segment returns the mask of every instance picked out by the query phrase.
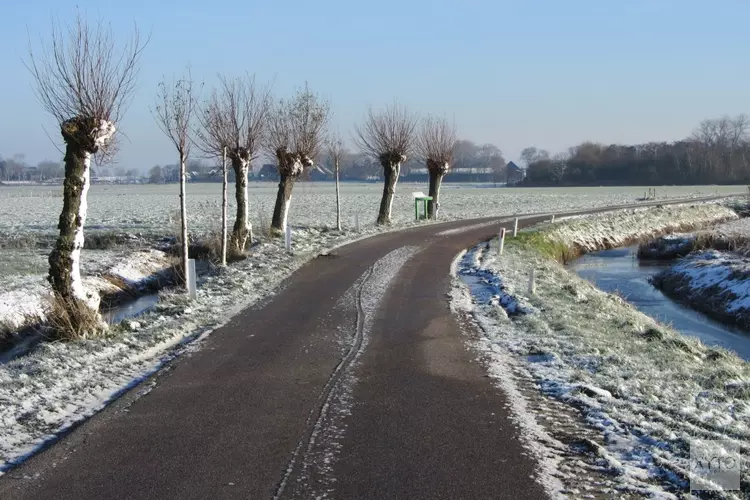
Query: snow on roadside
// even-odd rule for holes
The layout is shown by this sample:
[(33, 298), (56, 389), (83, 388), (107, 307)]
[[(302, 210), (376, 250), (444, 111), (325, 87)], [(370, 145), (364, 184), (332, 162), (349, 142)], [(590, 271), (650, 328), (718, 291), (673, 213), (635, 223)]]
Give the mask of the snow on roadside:
[[(466, 300), (453, 301), (457, 307), (470, 311), (484, 333), (474, 346), (488, 358), (488, 373), (504, 388), (523, 382), (526, 374), (545, 397), (534, 406), (534, 393), (511, 398), (515, 407), (520, 400), (520, 419), (527, 422), (525, 433), (545, 448), (539, 452), (559, 471), (556, 475), (575, 498), (590, 493), (614, 496), (626, 493), (668, 498), (685, 491), (690, 474), (689, 445), (693, 439), (724, 439), (743, 448), (742, 468), (747, 472), (750, 441), (750, 365), (726, 350), (708, 347), (659, 324), (614, 295), (606, 294), (531, 248), (513, 243), (507, 240), (503, 257), (481, 245), (461, 261), (458, 276), (492, 273), (516, 301), (528, 301), (537, 311), (513, 316), (500, 312), (503, 303), (485, 299), (493, 294), (470, 282), (474, 303), (467, 307)], [(572, 241), (605, 244), (613, 239), (592, 220), (585, 226), (589, 233), (578, 236), (571, 228), (550, 229)], [(549, 415), (560, 415), (559, 403), (581, 412), (582, 418), (562, 427)], [(644, 214), (634, 213), (634, 222), (624, 227), (653, 227)], [(528, 295), (527, 285), (532, 268), (536, 275), (536, 294)], [(586, 474), (605, 473), (607, 481), (586, 481)], [(675, 211), (673, 221), (654, 212), (667, 225), (682, 220)], [(732, 492), (724, 492), (725, 498), (742, 498)], [(688, 210), (685, 218), (692, 221), (697, 214)]]
[[(319, 250), (339, 241), (343, 235), (330, 231), (305, 230), (307, 241), (296, 241), (295, 256), (283, 251), (283, 241), (266, 242), (254, 247), (248, 259), (200, 278), (198, 285), (198, 299), (192, 302), (182, 293), (162, 292), (157, 306), (135, 321), (112, 329), (107, 337), (70, 342), (38, 343), (28, 354), (0, 364), (0, 473), (52, 440), (61, 432), (97, 412), (124, 390), (135, 385), (178, 354), (182, 345), (211, 331), (251, 304), (270, 296), (278, 285)], [(131, 267), (124, 267), (121, 274), (132, 278), (139, 271)]]
[[(0, 472), (52, 439), (59, 433), (98, 411), (119, 394), (152, 373), (178, 353), (184, 343), (207, 334), (247, 306), (269, 296), (280, 282), (322, 249), (380, 231), (373, 225), (363, 225), (361, 233), (344, 233), (318, 228), (299, 228), (293, 230), (293, 246), (295, 254), (291, 256), (284, 251), (282, 241), (264, 242), (254, 247), (248, 259), (199, 279), (198, 301), (188, 302), (182, 293), (162, 293), (156, 308), (134, 322), (113, 329), (108, 337), (65, 343), (40, 343), (25, 355), (0, 364)], [(121, 269), (122, 278), (127, 281), (139, 270), (126, 267)], [(84, 258), (92, 253), (84, 251)]]
[(695, 252), (684, 258), (668, 269), (653, 277), (653, 284), (669, 295), (688, 303), (693, 307), (724, 320), (738, 324), (746, 328), (750, 328), (750, 258), (727, 252), (709, 250), (701, 252)]
[[(173, 260), (164, 252), (152, 249), (137, 251), (132, 253), (112, 255), (105, 252), (83, 252), (86, 267), (94, 273), (83, 278), (85, 291), (97, 297), (97, 302), (104, 297), (112, 297), (120, 294), (135, 295), (162, 281), (169, 281), (173, 264)], [(6, 327), (20, 327), (30, 322), (36, 324), (43, 321), (47, 312), (49, 297), (53, 294), (45, 275), (17, 276), (4, 291), (0, 292), (0, 324)], [(101, 253), (105, 253), (104, 261), (92, 262), (92, 257), (101, 258)]]

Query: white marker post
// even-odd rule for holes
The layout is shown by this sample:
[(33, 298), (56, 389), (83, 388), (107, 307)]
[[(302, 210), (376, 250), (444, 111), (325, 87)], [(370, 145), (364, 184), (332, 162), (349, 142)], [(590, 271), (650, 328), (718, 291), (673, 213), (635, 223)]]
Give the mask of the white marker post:
[(196, 267), (194, 259), (188, 259), (188, 266), (186, 274), (186, 278), (188, 294), (191, 299), (196, 299), (197, 297)]
[(531, 272), (529, 282), (529, 293), (530, 295), (534, 295), (536, 290), (535, 277), (535, 269), (532, 269)]
[(553, 214), (551, 219), (551, 223), (554, 223), (555, 221), (555, 215)]
[(359, 232), (360, 230), (359, 220), (358, 213), (355, 213), (355, 228), (356, 232)]
[(516, 217), (514, 221), (513, 237), (515, 238), (517, 236), (519, 219)]
[(506, 233), (506, 229), (505, 228), (501, 228), (499, 235), (499, 255), (502, 255), (504, 250), (504, 242)]
[(285, 236), (285, 247), (287, 252), (291, 253), (292, 243), (291, 225), (287, 225), (286, 227)]

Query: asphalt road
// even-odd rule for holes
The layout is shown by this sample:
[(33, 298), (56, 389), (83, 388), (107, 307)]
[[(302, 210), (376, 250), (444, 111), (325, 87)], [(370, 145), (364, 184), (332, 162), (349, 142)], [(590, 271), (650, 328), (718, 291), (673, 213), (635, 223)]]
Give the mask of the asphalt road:
[[(464, 343), (466, 334), (451, 314), (446, 295), (450, 288), (449, 265), (458, 252), (494, 235), (506, 222), (471, 228), (479, 223), (502, 220), (495, 218), (425, 226), (381, 235), (336, 249), (331, 256), (316, 258), (293, 274), (270, 300), (244, 311), (207, 338), (200, 349), (183, 356), (49, 448), (0, 478), (1, 499), (310, 499), (544, 499), (544, 490), (532, 479), (536, 464), (522, 448), (510, 418), (507, 399), (491, 382)], [(464, 227), (466, 231), (440, 235), (443, 231)], [(535, 223), (542, 218), (522, 219), (522, 225)]]

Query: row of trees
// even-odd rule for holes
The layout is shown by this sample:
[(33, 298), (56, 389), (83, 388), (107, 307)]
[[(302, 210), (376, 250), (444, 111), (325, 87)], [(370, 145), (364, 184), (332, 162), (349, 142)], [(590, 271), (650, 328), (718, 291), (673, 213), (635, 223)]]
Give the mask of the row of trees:
[[(221, 159), (224, 194), (223, 205), (224, 247), (222, 253), (226, 262), (226, 220), (228, 163), (235, 175), (235, 195), (238, 207), (229, 246), (236, 255), (242, 253), (253, 238), (248, 216), (247, 177), (250, 162), (263, 152), (274, 158), (280, 179), (271, 225), (277, 235), (285, 231), (295, 181), (325, 152), (335, 167), (337, 201), (339, 171), (345, 152), (341, 137), (326, 132), (330, 114), (330, 105), (306, 86), (289, 99), (272, 100), (269, 87), (258, 87), (251, 75), (234, 78), (221, 77), (217, 87), (201, 102), (200, 89), (188, 74), (184, 78), (160, 84), (152, 113), (158, 125), (175, 148), (179, 162), (181, 219), (180, 253), (183, 273), (187, 270), (188, 249), (186, 195), (187, 165), (194, 145), (207, 157)], [(38, 99), (46, 110), (56, 118), (65, 144), (63, 206), (58, 225), (59, 236), (49, 258), (49, 278), (57, 301), (71, 316), (65, 320), (69, 329), (76, 331), (91, 324), (91, 317), (99, 317), (92, 297), (86, 297), (80, 274), (80, 255), (83, 245), (92, 162), (107, 163), (117, 150), (117, 125), (130, 102), (135, 86), (139, 60), (145, 47), (136, 28), (131, 39), (118, 51), (110, 29), (100, 24), (91, 26), (79, 16), (75, 24), (64, 29), (53, 23), (51, 42), (38, 54), (30, 51), (27, 66), (33, 78)], [(380, 110), (369, 109), (362, 124), (355, 127), (354, 140), (360, 150), (380, 163), (385, 181), (378, 217), (378, 224), (390, 224), (393, 199), (402, 164), (412, 155), (422, 158), (429, 172), (431, 201), (428, 213), (433, 218), (437, 213), (441, 180), (453, 163), (456, 130), (446, 119), (432, 116), (422, 119), (395, 103)]]
[(52, 179), (61, 179), (64, 175), (64, 166), (61, 162), (44, 161), (33, 166), (25, 162), (23, 155), (15, 155), (11, 158), (4, 159), (0, 156), (0, 181), (44, 181)]
[(674, 142), (656, 142), (627, 146), (613, 144), (609, 145), (588, 142), (572, 147), (566, 152), (551, 157), (546, 151), (527, 147), (521, 155), (527, 166), (526, 185), (598, 185), (717, 184), (750, 184), (750, 119), (743, 114), (735, 117), (703, 120), (689, 138)]
[[(451, 171), (462, 173), (457, 179), (476, 182), (486, 180), (489, 171), (496, 182), (504, 182), (506, 178), (506, 163), (499, 148), (493, 144), (485, 144), (479, 145), (469, 140), (459, 139), (454, 144), (454, 159)], [(343, 144), (339, 164), (340, 178), (351, 180), (368, 180), (382, 177), (382, 168), (378, 160), (359, 151), (347, 149)], [(202, 159), (190, 159), (187, 163), (187, 170), (191, 181), (221, 181), (220, 170), (214, 162), (207, 162)], [(179, 164), (155, 165), (146, 172), (145, 179), (151, 183), (166, 183), (179, 182)], [(401, 171), (402, 176), (407, 178), (421, 176), (425, 170), (425, 161), (418, 156), (411, 156), (402, 164)], [(335, 173), (335, 161), (324, 147), (316, 163), (325, 166), (330, 172)], [(266, 164), (256, 174), (270, 174), (265, 177), (277, 177), (276, 165)], [(234, 182), (234, 170), (229, 170), (229, 183)]]

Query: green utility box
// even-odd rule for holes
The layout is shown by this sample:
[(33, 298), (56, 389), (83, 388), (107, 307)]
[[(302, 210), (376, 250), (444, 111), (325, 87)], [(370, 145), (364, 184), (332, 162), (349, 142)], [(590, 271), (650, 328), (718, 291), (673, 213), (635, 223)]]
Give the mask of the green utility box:
[[(423, 219), (427, 219), (428, 213), (428, 201), (432, 201), (433, 197), (425, 195), (423, 192), (412, 192), (415, 202), (415, 219), (418, 220)], [(420, 216), (420, 202), (422, 202), (423, 210), (423, 214), (424, 215)]]

